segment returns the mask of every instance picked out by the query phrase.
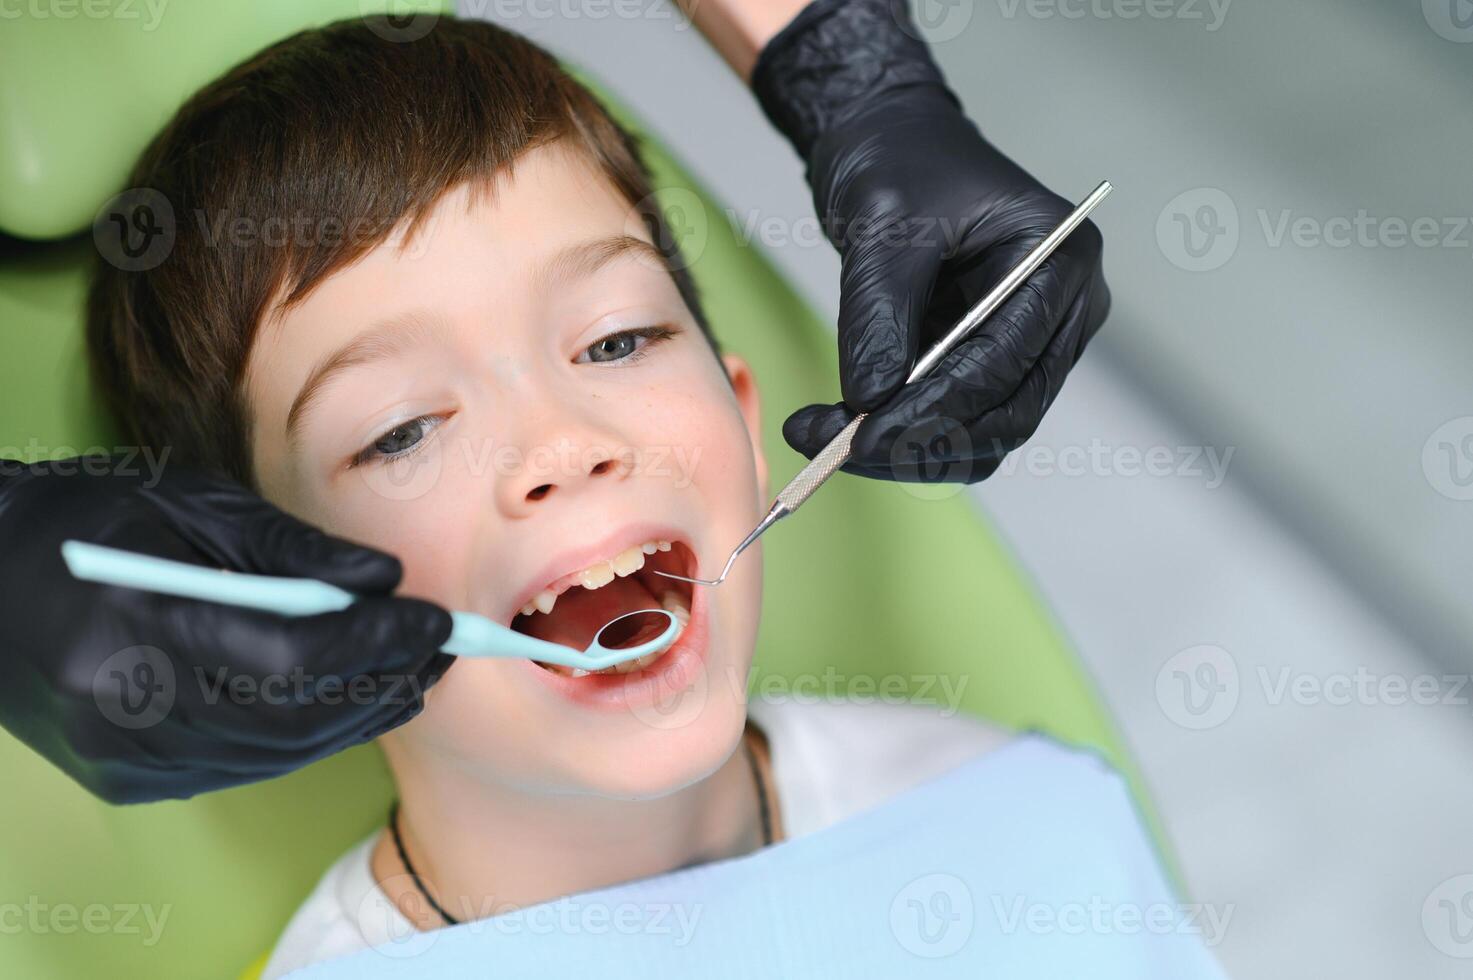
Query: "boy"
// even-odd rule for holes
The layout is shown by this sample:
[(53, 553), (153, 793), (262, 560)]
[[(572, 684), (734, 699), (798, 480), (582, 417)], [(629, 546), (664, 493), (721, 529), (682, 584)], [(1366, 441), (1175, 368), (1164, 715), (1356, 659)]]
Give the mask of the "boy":
[(661, 654), (594, 674), (523, 661), (458, 660), (427, 694), (421, 715), (379, 738), (400, 796), (387, 825), (335, 863), (287, 926), (265, 971), (268, 977), (424, 931), (748, 852), (825, 828), (1006, 741), (1005, 734), (975, 720), (880, 705), (769, 705), (745, 703), (761, 599), (760, 561), (748, 555), (720, 589), (703, 590), (652, 573), (707, 574), (763, 513), (767, 494), (756, 382), (742, 358), (718, 351), (689, 278), (659, 218), (633, 140), (540, 48), (490, 24), (445, 19), (415, 43), (388, 42), (360, 20), (302, 33), (270, 47), (195, 95), (145, 153), (130, 183), (166, 195), (180, 219), (170, 259), (144, 274), (101, 266), (92, 293), (88, 341), (112, 407), (147, 445), (172, 445), (175, 458), (237, 478), (285, 510), (331, 532), (396, 554), (404, 564), (401, 593), (480, 613), (540, 638), (582, 649), (599, 626), (625, 611), (660, 604), (687, 623), (677, 644)]

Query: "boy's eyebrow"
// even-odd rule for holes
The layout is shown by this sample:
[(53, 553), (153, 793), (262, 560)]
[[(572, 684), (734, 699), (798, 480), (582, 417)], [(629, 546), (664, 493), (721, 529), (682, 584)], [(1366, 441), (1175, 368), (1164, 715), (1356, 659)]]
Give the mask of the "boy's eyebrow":
[(549, 290), (563, 282), (592, 275), (610, 261), (625, 255), (633, 255), (654, 261), (658, 268), (664, 269), (664, 257), (652, 243), (634, 236), (622, 234), (580, 242), (566, 247), (537, 269), (533, 277), (533, 288), (540, 291)]
[[(395, 356), (422, 343), (440, 330), (444, 323), (426, 311), (416, 309), (381, 321), (320, 362), (309, 375), (294, 399), (287, 416), (285, 429), (288, 446), (292, 448), (312, 405), (336, 375), (349, 368)], [(652, 243), (634, 236), (620, 234), (576, 243), (563, 248), (533, 273), (533, 288), (540, 291), (551, 290), (561, 283), (590, 276), (612, 260), (629, 254), (654, 261), (664, 268), (664, 256)]]
[(442, 331), (443, 321), (422, 309), (397, 314), (376, 322), (373, 328), (366, 331), (318, 363), (299, 390), (288, 412), (285, 430), (289, 447), (295, 448), (295, 440), (316, 399), (321, 395), (335, 375), (349, 368), (393, 357), (418, 346)]

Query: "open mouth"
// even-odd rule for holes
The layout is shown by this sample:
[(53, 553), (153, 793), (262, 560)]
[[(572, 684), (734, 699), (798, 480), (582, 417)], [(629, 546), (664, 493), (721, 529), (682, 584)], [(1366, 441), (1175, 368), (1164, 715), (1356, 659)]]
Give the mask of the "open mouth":
[[(693, 585), (654, 574), (656, 570), (690, 576), (695, 574), (696, 558), (690, 547), (682, 541), (653, 540), (628, 549), (549, 584), (523, 607), (510, 623), (513, 630), (581, 652), (588, 648), (602, 627), (621, 616), (642, 609), (663, 608), (685, 624), (689, 622)], [(665, 654), (668, 648), (594, 672), (535, 661), (544, 670), (573, 677), (633, 673), (648, 667)], [(664, 628), (649, 627), (650, 635), (629, 637), (621, 645), (632, 646), (653, 638)]]

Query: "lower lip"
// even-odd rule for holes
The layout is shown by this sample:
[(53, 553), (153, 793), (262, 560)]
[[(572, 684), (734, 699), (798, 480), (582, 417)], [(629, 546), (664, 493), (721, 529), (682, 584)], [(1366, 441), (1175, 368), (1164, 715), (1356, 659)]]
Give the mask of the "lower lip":
[(577, 678), (545, 669), (530, 660), (520, 661), (554, 692), (582, 707), (596, 710), (613, 711), (644, 708), (672, 698), (695, 682), (706, 658), (709, 631), (704, 600), (700, 587), (693, 585), (689, 621), (671, 647), (658, 659), (644, 668), (624, 674), (590, 674)]

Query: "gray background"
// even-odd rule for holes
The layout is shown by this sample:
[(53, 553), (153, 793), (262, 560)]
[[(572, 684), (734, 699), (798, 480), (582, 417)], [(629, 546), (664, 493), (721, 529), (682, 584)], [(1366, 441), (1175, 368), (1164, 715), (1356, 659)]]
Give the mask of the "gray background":
[[(1469, 0), (1227, 0), (1158, 0), (1149, 7), (1135, 0), (922, 0), (917, 10), (949, 79), (985, 135), (1059, 192), (1076, 200), (1105, 177), (1118, 186), (1099, 214), (1115, 310), (1039, 433), (1012, 468), (972, 490), (1039, 582), (1109, 699), (1161, 805), (1195, 898), (1233, 916), (1217, 953), (1235, 977), (1465, 977), (1473, 970), (1473, 871), (1472, 691), (1463, 687), (1473, 641), (1473, 389), (1469, 301), (1473, 296), (1473, 24)], [(497, 19), (589, 69), (635, 108), (740, 219), (812, 219), (801, 166), (739, 82), (669, 6), (646, 0), (636, 16), (596, 15), (604, 7), (462, 0), (462, 13)], [(826, 243), (759, 242), (830, 319), (837, 307), (837, 259)], [(1207, 204), (1215, 237), (1194, 236), (1205, 255), (1194, 261), (1182, 229)], [(1171, 451), (1170, 474), (1142, 475), (1127, 452)], [(1432, 218), (1437, 244), (1395, 244), (1417, 218)], [(1190, 452), (1232, 453), (1221, 482)], [(1064, 473), (1067, 454), (1093, 447), (1102, 462)], [(1364, 211), (1365, 240), (1347, 223)]]

